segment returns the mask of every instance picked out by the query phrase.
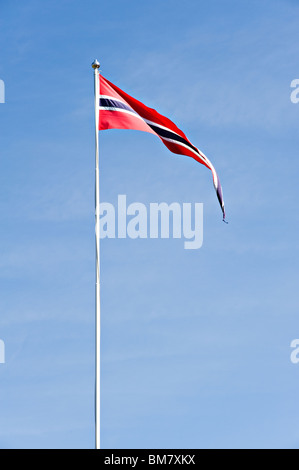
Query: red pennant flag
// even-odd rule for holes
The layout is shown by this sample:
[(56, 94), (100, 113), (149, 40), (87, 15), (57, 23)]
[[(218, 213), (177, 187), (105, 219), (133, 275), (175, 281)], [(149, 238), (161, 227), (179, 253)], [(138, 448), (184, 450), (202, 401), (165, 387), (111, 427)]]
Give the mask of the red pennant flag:
[(171, 152), (191, 157), (211, 170), (213, 177), (213, 182), (223, 214), (223, 220), (225, 220), (225, 210), (220, 181), (214, 167), (207, 157), (190, 142), (185, 135), (171, 120), (160, 114), (154, 109), (148, 107), (139, 101), (129, 95), (100, 75), (99, 117), (99, 130), (112, 129), (131, 129), (145, 131), (157, 135)]

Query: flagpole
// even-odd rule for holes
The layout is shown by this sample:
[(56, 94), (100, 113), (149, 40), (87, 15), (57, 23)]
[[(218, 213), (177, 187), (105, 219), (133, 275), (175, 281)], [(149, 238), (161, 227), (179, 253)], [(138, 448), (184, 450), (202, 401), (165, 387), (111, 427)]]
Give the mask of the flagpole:
[(100, 450), (100, 202), (99, 179), (99, 100), (100, 92), (99, 73), (100, 63), (96, 60), (92, 63), (92, 67), (94, 70), (94, 84), (95, 106), (95, 222), (96, 268), (95, 302), (95, 448)]

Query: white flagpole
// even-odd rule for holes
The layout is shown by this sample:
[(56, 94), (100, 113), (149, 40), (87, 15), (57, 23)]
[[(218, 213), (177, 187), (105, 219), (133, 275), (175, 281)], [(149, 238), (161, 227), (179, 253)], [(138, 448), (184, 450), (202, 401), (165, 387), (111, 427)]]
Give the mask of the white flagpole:
[(96, 59), (92, 64), (92, 68), (94, 69), (94, 83), (95, 105), (95, 228), (96, 250), (96, 268), (95, 317), (95, 328), (96, 332), (95, 337), (95, 448), (100, 450), (100, 205), (99, 182), (99, 99), (100, 93), (99, 72), (100, 64)]

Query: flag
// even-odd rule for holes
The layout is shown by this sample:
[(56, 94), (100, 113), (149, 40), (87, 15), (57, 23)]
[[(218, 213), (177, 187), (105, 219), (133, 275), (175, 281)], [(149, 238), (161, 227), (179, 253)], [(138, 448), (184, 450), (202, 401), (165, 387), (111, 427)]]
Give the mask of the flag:
[(191, 157), (211, 170), (213, 178), (213, 182), (223, 215), (223, 220), (225, 220), (225, 210), (221, 185), (217, 174), (214, 167), (208, 158), (188, 140), (184, 133), (170, 120), (153, 109), (148, 107), (125, 92), (100, 75), (99, 118), (99, 130), (112, 129), (133, 129), (148, 132), (158, 136), (169, 150), (174, 153), (184, 155)]

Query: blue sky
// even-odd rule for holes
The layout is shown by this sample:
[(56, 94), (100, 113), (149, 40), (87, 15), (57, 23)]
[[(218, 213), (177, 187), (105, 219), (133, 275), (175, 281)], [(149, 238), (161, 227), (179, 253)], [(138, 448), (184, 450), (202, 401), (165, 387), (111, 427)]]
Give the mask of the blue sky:
[(201, 250), (183, 250), (183, 240), (103, 240), (101, 244), (102, 346), (102, 448), (299, 448), (298, 407), (299, 364), (290, 363), (290, 342), (299, 336), (297, 291), (298, 239), (298, 143), (299, 106), (290, 101), (292, 79), (299, 78), (298, 32), (299, 28), (299, 1), (241, 0), (120, 2), (53, 0), (0, 2), (0, 77), (6, 84), (6, 103), (0, 105), (0, 188), (1, 240), (0, 273), (0, 337), (6, 344), (6, 364), (0, 364), (0, 448), (93, 448), (94, 440), (94, 125), (92, 60), (99, 58), (104, 76), (126, 91), (173, 120), (214, 163), (222, 183), (229, 224), (223, 225), (209, 170), (187, 157), (174, 156), (152, 135), (134, 131), (105, 131), (100, 134), (101, 200), (116, 203), (118, 193), (127, 195), (128, 202), (204, 202), (204, 242)]

